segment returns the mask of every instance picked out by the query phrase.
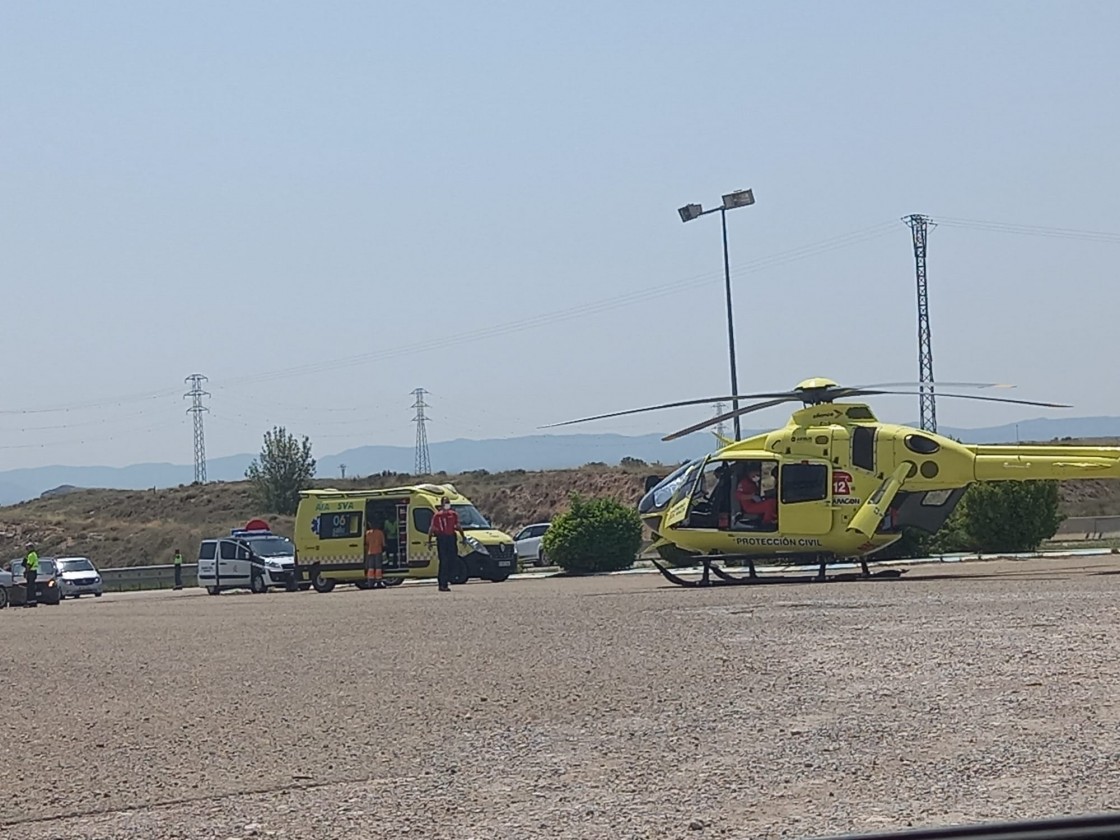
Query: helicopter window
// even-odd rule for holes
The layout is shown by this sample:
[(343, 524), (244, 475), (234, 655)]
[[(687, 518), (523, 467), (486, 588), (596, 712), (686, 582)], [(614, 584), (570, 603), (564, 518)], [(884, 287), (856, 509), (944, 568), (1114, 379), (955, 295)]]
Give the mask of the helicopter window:
[(724, 528), (724, 509), (721, 505), (726, 502), (733, 512), (728, 524), (735, 530), (773, 531), (777, 529), (776, 469), (778, 464), (772, 460), (733, 461), (726, 464), (727, 468), (723, 473), (725, 483), (721, 483), (716, 490), (719, 528)]
[(639, 504), (639, 513), (648, 513), (666, 506), (684, 481), (686, 471), (696, 465), (699, 461), (693, 461), (681, 465), (670, 474), (649, 488)]
[(698, 472), (704, 460), (698, 460), (690, 465), (687, 470), (671, 490), (672, 496), (670, 500), (670, 504), (675, 504), (690, 494)]
[(730, 512), (732, 465), (724, 461), (709, 461), (698, 475), (693, 488), (688, 515), (688, 526), (698, 528), (727, 528), (730, 521)]
[(929, 491), (923, 495), (921, 502), (921, 506), (942, 506), (948, 501), (953, 492), (952, 488), (943, 490)]
[(781, 503), (786, 504), (828, 499), (829, 487), (829, 467), (825, 464), (803, 463), (783, 464), (779, 484)]
[(874, 471), (875, 459), (875, 443), (876, 431), (874, 427), (858, 426), (853, 429), (852, 436), (852, 461), (854, 466), (870, 471)]
[(907, 448), (914, 452), (921, 454), (933, 454), (939, 451), (940, 445), (937, 441), (922, 435), (912, 434), (904, 437), (904, 442)]

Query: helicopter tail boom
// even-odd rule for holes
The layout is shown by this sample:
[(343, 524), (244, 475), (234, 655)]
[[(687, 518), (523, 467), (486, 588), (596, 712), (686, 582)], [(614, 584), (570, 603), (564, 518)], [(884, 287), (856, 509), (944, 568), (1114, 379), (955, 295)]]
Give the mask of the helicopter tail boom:
[(1020, 480), (1120, 479), (1120, 447), (1062, 446), (981, 446), (968, 446), (976, 455), (974, 466), (975, 480), (983, 482), (990, 481)]

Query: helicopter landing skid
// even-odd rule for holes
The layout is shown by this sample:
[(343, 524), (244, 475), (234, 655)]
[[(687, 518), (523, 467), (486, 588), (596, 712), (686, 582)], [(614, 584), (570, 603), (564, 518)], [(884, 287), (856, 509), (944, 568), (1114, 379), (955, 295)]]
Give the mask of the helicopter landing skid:
[[(702, 577), (698, 580), (688, 580), (675, 574), (656, 560), (650, 558), (653, 564), (669, 582), (682, 587), (702, 587), (736, 585), (756, 585), (790, 583), (809, 583), (898, 579), (907, 570), (889, 569), (871, 573), (865, 560), (861, 560), (861, 571), (838, 573), (830, 576), (826, 574), (826, 563), (822, 562), (816, 575), (777, 575), (759, 576), (756, 572), (753, 561), (748, 559), (749, 574), (745, 577), (732, 575), (714, 564), (707, 558), (701, 558), (703, 569)], [(716, 576), (716, 581), (711, 578), (712, 574)]]

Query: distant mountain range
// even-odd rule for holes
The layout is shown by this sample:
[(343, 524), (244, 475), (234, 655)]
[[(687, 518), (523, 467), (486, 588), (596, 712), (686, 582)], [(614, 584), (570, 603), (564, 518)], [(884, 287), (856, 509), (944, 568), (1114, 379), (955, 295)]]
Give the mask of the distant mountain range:
[[(625, 456), (650, 462), (677, 463), (713, 450), (714, 439), (709, 433), (698, 433), (672, 442), (662, 442), (658, 434), (631, 436), (609, 434), (541, 435), (502, 439), (472, 440), (463, 439), (432, 443), (429, 448), (432, 469), (453, 474), (480, 468), (494, 472), (519, 468), (533, 470), (577, 467), (593, 461), (616, 465)], [(0, 504), (10, 504), (37, 497), (47, 491), (80, 488), (148, 489), (189, 484), (193, 479), (193, 464), (150, 463), (116, 467), (49, 466), (0, 472)], [(1016, 441), (1046, 441), (1062, 437), (1085, 438), (1120, 437), (1120, 416), (1060, 419), (1032, 419), (1002, 426), (973, 429), (941, 427), (937, 431), (969, 443), (1012, 443)], [(317, 457), (319, 477), (339, 476), (339, 464), (346, 464), (348, 476), (367, 475), (384, 471), (410, 473), (414, 468), (414, 448), (397, 446), (366, 446)], [(255, 454), (237, 454), (207, 461), (207, 478), (213, 481), (243, 480), (245, 471)], [(758, 432), (743, 430), (744, 437)]]

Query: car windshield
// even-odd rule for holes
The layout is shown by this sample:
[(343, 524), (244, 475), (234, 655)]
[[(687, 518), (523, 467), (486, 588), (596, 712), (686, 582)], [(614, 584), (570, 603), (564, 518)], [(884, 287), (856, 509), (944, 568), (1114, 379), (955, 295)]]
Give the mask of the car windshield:
[(252, 539), (245, 541), (259, 557), (266, 557), (294, 556), (295, 550), (293, 543), (285, 537), (273, 536)]
[(460, 525), (464, 530), (479, 529), (488, 529), (492, 526), (473, 505), (467, 504), (453, 504), (452, 509), (458, 514)]
[[(41, 577), (45, 577), (55, 574), (55, 568), (53, 560), (40, 559), (37, 574)], [(11, 569), (22, 571), (25, 564), (24, 558), (17, 560), (11, 562)]]
[(58, 567), (61, 572), (86, 571), (96, 571), (93, 565), (87, 558), (77, 558), (75, 559), (66, 559), (58, 561)]

